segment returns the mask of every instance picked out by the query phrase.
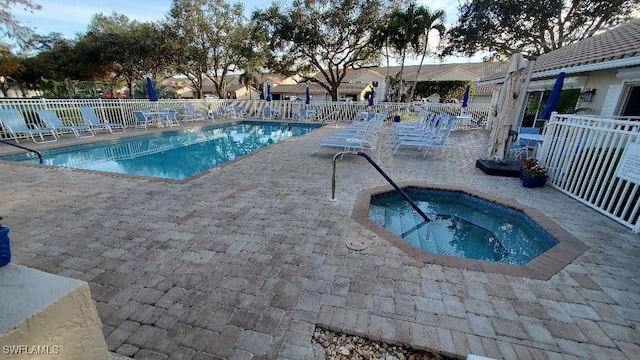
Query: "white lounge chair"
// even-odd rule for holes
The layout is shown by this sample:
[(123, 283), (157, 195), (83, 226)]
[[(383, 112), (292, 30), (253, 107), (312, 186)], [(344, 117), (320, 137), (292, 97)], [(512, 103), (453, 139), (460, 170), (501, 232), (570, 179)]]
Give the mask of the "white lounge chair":
[[(106, 129), (113, 133), (125, 133), (125, 128), (121, 123), (104, 122), (100, 121), (95, 112), (94, 108), (90, 107), (79, 107), (83, 119), (87, 125), (94, 129)], [(123, 131), (114, 132), (113, 130), (119, 128)]]
[(415, 147), (424, 149), (423, 157), (425, 157), (429, 149), (434, 148), (441, 148), (445, 146), (451, 132), (456, 125), (457, 121), (455, 117), (450, 117), (446, 122), (446, 127), (444, 127), (435, 135), (426, 135), (422, 137), (398, 139), (394, 145), (393, 153), (395, 154), (399, 149), (401, 147)]
[(358, 151), (371, 150), (375, 149), (380, 138), (380, 134), (384, 118), (381, 114), (381, 116), (366, 122), (367, 123), (363, 129), (352, 132), (342, 132), (333, 134), (328, 138), (318, 143), (313, 152), (314, 154), (318, 152), (320, 148), (325, 147), (341, 148), (344, 151)]
[(196, 121), (203, 120), (207, 118), (208, 118), (208, 113), (206, 117), (201, 113), (196, 112), (192, 104), (188, 102), (184, 104), (184, 112), (180, 114), (178, 114), (178, 119), (181, 121)]
[(426, 123), (421, 127), (414, 129), (394, 129), (394, 134), (396, 142), (400, 140), (422, 139), (435, 137), (439, 134), (443, 127), (451, 118), (449, 115), (442, 114), (432, 118), (430, 122)]
[[(65, 125), (62, 121), (53, 110), (37, 110), (36, 112), (43, 122), (49, 126), (54, 132), (61, 133), (71, 131), (76, 137), (81, 138), (91, 137), (95, 135), (95, 133), (91, 127), (87, 125)], [(82, 136), (80, 135), (81, 132), (85, 132), (89, 134)]]
[[(54, 130), (49, 128), (41, 129), (34, 125), (35, 129), (29, 127), (19, 110), (15, 109), (0, 109), (0, 120), (5, 131), (9, 132), (17, 143), (19, 143), (18, 138), (19, 136), (26, 135), (30, 137), (35, 143), (40, 143), (56, 141), (58, 139)], [(51, 136), (52, 140), (45, 140), (43, 136)], [(39, 137), (41, 141), (36, 141), (35, 134)]]

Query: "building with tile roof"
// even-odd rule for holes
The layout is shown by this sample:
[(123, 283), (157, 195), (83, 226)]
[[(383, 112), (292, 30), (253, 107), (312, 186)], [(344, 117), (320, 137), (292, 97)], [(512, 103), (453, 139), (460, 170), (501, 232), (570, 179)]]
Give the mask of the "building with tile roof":
[[(420, 69), (418, 81), (440, 81), (463, 80), (476, 82), (485, 77), (504, 73), (506, 66), (505, 62), (488, 63), (480, 62), (475, 63), (429, 64), (424, 64)], [(372, 86), (376, 91), (376, 101), (382, 101), (385, 93), (385, 79), (387, 72), (387, 67), (373, 67), (352, 70), (348, 71), (338, 91), (340, 99), (350, 99), (354, 101), (365, 101)], [(275, 84), (272, 88), (272, 93), (276, 99), (303, 98), (306, 90), (306, 84), (298, 84), (294, 82), (286, 84)], [(476, 86), (475, 98), (471, 101), (477, 103), (490, 103), (494, 85)], [(309, 83), (312, 98), (330, 102), (331, 98), (324, 88), (317, 84)], [(404, 78), (409, 87), (412, 84), (418, 73), (419, 66), (411, 65), (404, 68)], [(395, 75), (400, 72), (400, 66), (393, 66), (388, 69), (388, 74)], [(430, 97), (430, 101), (438, 102), (440, 97), (436, 94)]]
[[(604, 116), (640, 116), (640, 19), (635, 19), (583, 40), (537, 57), (528, 90), (530, 103), (541, 96), (543, 91), (551, 89), (558, 74), (564, 71), (566, 75), (563, 90), (578, 90), (582, 93), (576, 106), (576, 110)], [(496, 84), (502, 82), (502, 76), (490, 76), (482, 80), (480, 84)], [(497, 97), (498, 90), (494, 93)]]

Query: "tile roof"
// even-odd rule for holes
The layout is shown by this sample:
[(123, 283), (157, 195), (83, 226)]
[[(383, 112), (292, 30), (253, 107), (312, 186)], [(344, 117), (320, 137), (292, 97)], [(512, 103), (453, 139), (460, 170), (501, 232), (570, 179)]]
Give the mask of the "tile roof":
[(612, 29), (545, 54), (537, 58), (534, 69), (534, 73), (545, 71), (575, 67), (581, 65), (593, 64), (632, 57), (640, 56), (640, 19), (635, 19)]
[[(432, 64), (423, 64), (420, 72), (419, 81), (427, 81), (432, 80), (443, 74), (458, 69), (470, 73), (470, 75), (475, 76), (479, 79), (498, 74), (503, 74), (506, 68), (507, 62), (475, 62), (471, 63), (454, 63)], [(365, 68), (354, 70), (350, 70), (345, 77), (343, 81), (348, 82), (366, 72), (373, 72), (384, 78), (387, 72), (386, 65), (381, 67)], [(408, 65), (404, 67), (405, 80), (414, 81), (419, 65)], [(401, 66), (391, 66), (389, 69), (390, 74), (395, 75), (400, 71)]]
[[(297, 84), (281, 84), (273, 87), (272, 90), (273, 93), (304, 93), (306, 90), (306, 83), (301, 83)], [(339, 88), (339, 92), (344, 93), (360, 92), (370, 85), (366, 83), (341, 83)], [(326, 90), (319, 85), (311, 83), (309, 85), (311, 95), (312, 94), (323, 94), (327, 92)]]

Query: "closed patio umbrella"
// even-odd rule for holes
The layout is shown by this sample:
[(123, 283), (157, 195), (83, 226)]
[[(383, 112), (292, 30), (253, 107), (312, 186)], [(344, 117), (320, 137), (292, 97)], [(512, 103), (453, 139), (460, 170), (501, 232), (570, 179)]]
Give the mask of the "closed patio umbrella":
[(158, 100), (157, 94), (155, 88), (155, 87), (150, 77), (146, 77), (147, 86), (148, 92), (148, 97), (151, 102), (157, 102)]
[(368, 103), (369, 106), (373, 106), (374, 105), (375, 91), (373, 87), (371, 88), (371, 92), (369, 96)]
[(465, 108), (469, 105), (468, 104), (470, 93), (470, 85), (467, 85), (463, 96), (461, 108)]
[(558, 107), (558, 103), (561, 95), (564, 81), (565, 77), (565, 72), (560, 72), (557, 77), (553, 87), (552, 91), (545, 107), (540, 116), (541, 119), (550, 119), (552, 112), (557, 111)]
[(496, 160), (502, 162), (505, 160), (509, 131), (517, 121), (517, 107), (518, 99), (521, 95), (521, 78), (526, 68), (526, 63), (524, 57), (519, 52), (512, 55), (508, 65), (503, 84), (498, 96), (496, 106), (496, 116), (491, 127), (490, 139), (487, 151), (487, 158)]
[(310, 99), (311, 99), (309, 86), (307, 84), (306, 89), (306, 91), (305, 104), (309, 105), (310, 103)]
[(266, 92), (267, 94), (265, 99), (268, 103), (269, 102), (272, 100), (271, 95), (271, 88), (270, 84), (267, 84), (267, 88)]

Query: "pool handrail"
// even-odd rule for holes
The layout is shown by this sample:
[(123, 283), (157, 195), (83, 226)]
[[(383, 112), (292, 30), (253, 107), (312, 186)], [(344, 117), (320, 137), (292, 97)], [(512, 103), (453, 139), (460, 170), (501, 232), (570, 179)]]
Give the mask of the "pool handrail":
[(335, 199), (335, 195), (336, 161), (339, 156), (350, 155), (355, 155), (363, 157), (382, 175), (414, 210), (423, 218), (426, 223), (430, 222), (431, 220), (415, 203), (393, 180), (365, 153), (361, 152), (344, 151), (336, 154), (333, 159), (332, 186), (332, 196), (331, 200), (334, 201)]
[(40, 152), (36, 150), (18, 144), (14, 144), (4, 140), (0, 139), (0, 143), (2, 143), (16, 147), (17, 147), (24, 150), (35, 153), (38, 157), (39, 159), (39, 163), (42, 164), (43, 162), (42, 156)]

